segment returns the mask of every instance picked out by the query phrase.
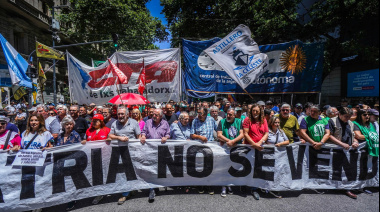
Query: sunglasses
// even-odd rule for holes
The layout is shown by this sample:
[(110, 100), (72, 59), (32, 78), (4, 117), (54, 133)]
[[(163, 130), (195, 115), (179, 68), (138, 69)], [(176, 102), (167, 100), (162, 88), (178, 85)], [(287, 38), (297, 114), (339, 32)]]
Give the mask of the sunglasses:
[(50, 116), (55, 116), (55, 114), (53, 113), (49, 113)]
[(370, 114), (363, 114), (363, 116), (370, 116)]
[(1, 127), (2, 126), (4, 126), (8, 123), (6, 122), (0, 122)]
[(288, 109), (283, 109), (280, 111), (287, 112), (291, 110)]

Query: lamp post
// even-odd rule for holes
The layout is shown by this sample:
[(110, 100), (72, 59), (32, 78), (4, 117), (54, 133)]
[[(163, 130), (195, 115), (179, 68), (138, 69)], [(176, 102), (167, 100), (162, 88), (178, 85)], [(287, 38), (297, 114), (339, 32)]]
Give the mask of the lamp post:
[[(55, 39), (58, 37), (55, 34), (54, 28), (53, 25), (55, 21), (55, 9), (61, 9), (70, 8), (70, 6), (68, 5), (61, 5), (59, 6), (53, 6), (52, 9), (52, 26), (53, 32), (52, 47), (54, 50), (55, 46)], [(56, 66), (55, 68), (56, 61), (57, 60), (53, 59), (53, 88), (54, 92), (53, 96), (54, 104), (57, 105), (57, 96), (56, 79)], [(60, 28), (56, 29), (59, 30), (59, 29)]]

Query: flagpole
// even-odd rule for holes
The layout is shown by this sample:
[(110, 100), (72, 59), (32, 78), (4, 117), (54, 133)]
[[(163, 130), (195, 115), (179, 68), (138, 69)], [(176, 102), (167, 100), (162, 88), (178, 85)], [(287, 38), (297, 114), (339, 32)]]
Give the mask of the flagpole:
[(253, 100), (254, 99), (248, 92), (248, 90), (247, 92), (244, 88), (243, 90), (247, 93), (245, 94), (249, 95), (249, 97)]
[[(148, 99), (148, 91), (146, 85), (147, 84), (146, 81), (146, 75), (145, 77), (145, 83), (146, 97), (147, 101)], [(146, 74), (145, 66), (146, 68), (145, 63), (145, 59), (143, 56), (143, 72), (144, 70)], [(141, 78), (141, 73), (140, 76)]]

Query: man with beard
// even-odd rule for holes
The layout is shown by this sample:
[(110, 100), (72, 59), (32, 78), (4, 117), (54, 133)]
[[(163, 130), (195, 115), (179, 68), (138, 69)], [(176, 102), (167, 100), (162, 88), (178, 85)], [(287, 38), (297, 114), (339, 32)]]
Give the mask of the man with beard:
[[(242, 139), (244, 138), (244, 134), (242, 126), (242, 122), (239, 118), (235, 118), (236, 114), (235, 108), (231, 108), (227, 110), (227, 118), (220, 121), (217, 128), (218, 138), (219, 142), (220, 140), (221, 145), (227, 144), (228, 147), (232, 147), (236, 145), (237, 144), (242, 144)], [(222, 198), (227, 196), (227, 189), (228, 187), (228, 192), (229, 194), (233, 194), (232, 188), (229, 185), (227, 188), (223, 185), (221, 194)]]
[(79, 115), (86, 120), (88, 125), (90, 125), (92, 121), (92, 117), (87, 114), (87, 110), (85, 106), (81, 106), (79, 111)]
[(75, 122), (74, 129), (80, 136), (82, 140), (84, 139), (86, 132), (88, 128), (88, 124), (86, 120), (84, 118), (80, 117), (79, 112), (79, 107), (78, 105), (74, 105), (70, 107), (70, 114), (72, 118), (73, 118)]
[(275, 115), (280, 118), (280, 129), (282, 129), (285, 133), (289, 140), (290, 144), (294, 142), (294, 141), (298, 142), (300, 140), (298, 136), (299, 136), (300, 125), (299, 127), (299, 125), (296, 117), (290, 114), (291, 110), (291, 106), (288, 104), (283, 104), (281, 107), (279, 115)]
[(48, 111), (49, 111), (47, 107), (45, 105), (39, 104), (41, 105), (37, 105), (37, 115), (41, 115), (44, 117), (45, 121), (45, 126), (47, 130), (51, 133), (54, 139), (56, 139), (58, 136), (60, 132), (61, 128), (61, 126), (56, 116), (49, 116)]
[(166, 113), (163, 118), (165, 120), (170, 124), (168, 125), (170, 125), (178, 120), (178, 118), (176, 114), (174, 113), (174, 109), (172, 104), (167, 104), (165, 107), (165, 111)]
[(102, 111), (102, 113), (104, 117), (104, 123), (107, 125), (105, 126), (111, 129), (112, 125), (112, 124), (117, 120), (111, 117), (112, 115), (112, 108), (103, 108)]
[[(118, 120), (114, 122), (113, 122), (109, 136), (112, 140), (117, 140), (121, 142), (127, 142), (131, 139), (140, 139), (141, 132), (140, 129), (139, 125), (135, 119), (129, 118), (129, 111), (123, 106), (122, 106), (118, 108), (117, 112)], [(125, 192), (119, 200), (117, 205), (121, 205), (124, 204), (127, 199), (131, 196), (131, 192)], [(105, 108), (104, 107), (103, 112), (107, 110), (110, 108)]]
[[(153, 115), (152, 119), (147, 120), (147, 121), (142, 131), (140, 140), (142, 144), (146, 144), (146, 139), (160, 139), (162, 143), (166, 143), (166, 142), (170, 137), (170, 127), (167, 121), (163, 119), (164, 114), (162, 110), (160, 109), (155, 109)], [(157, 191), (158, 193), (158, 189), (150, 189), (149, 198), (149, 202), (153, 202), (155, 200), (156, 192)]]

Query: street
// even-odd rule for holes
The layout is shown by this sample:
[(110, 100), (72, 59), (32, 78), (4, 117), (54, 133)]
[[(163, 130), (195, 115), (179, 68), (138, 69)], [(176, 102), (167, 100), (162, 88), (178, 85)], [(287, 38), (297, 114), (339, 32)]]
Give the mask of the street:
[[(379, 211), (379, 197), (378, 188), (369, 189), (375, 193), (371, 196), (363, 193), (359, 195), (357, 200), (353, 200), (344, 195), (342, 191), (324, 190), (325, 194), (319, 194), (310, 190), (287, 192), (280, 192), (284, 199), (277, 199), (270, 195), (262, 194), (262, 199), (259, 201), (254, 200), (252, 196), (243, 197), (237, 186), (233, 188), (235, 195), (229, 195), (225, 198), (220, 197), (220, 187), (216, 187), (214, 196), (207, 194), (198, 194), (196, 189), (191, 190), (187, 195), (183, 190), (173, 190), (169, 188), (166, 193), (162, 188), (154, 203), (148, 203), (148, 190), (141, 191), (126, 202), (121, 206), (116, 205), (120, 195), (113, 195), (105, 197), (98, 205), (91, 205), (93, 198), (78, 201), (76, 206), (73, 211), (78, 212), (85, 212), (92, 211), (96, 212), (107, 211), (167, 211), (216, 211), (220, 212), (243, 211), (259, 211), (264, 212), (268, 211), (272, 212), (281, 211), (295, 211), (299, 212), (306, 211), (320, 212), (337, 211), (367, 211)], [(56, 206), (42, 210), (48, 212), (57, 212), (66, 210), (66, 204)]]

